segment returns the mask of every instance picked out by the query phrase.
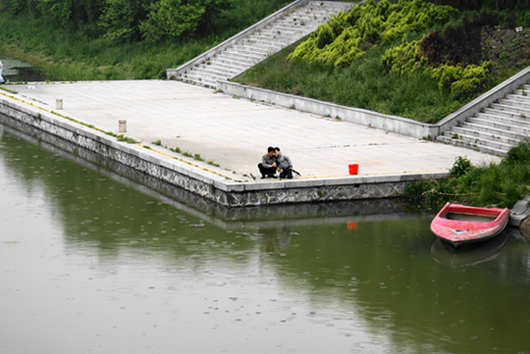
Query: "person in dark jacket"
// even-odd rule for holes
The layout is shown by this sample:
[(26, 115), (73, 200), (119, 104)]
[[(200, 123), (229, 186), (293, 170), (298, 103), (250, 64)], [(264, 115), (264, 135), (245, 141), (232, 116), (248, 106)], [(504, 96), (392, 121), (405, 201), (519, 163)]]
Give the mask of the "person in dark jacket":
[(276, 157), (275, 153), (275, 149), (272, 147), (268, 147), (268, 153), (263, 155), (262, 158), (262, 162), (257, 165), (262, 177), (263, 178), (270, 177), (275, 178), (275, 175), (277, 167)]
[(293, 165), (291, 159), (287, 156), (282, 154), (280, 149), (279, 147), (275, 147), (275, 153), (277, 161), (278, 171), (280, 174), (279, 178), (285, 178), (292, 179), (293, 177)]

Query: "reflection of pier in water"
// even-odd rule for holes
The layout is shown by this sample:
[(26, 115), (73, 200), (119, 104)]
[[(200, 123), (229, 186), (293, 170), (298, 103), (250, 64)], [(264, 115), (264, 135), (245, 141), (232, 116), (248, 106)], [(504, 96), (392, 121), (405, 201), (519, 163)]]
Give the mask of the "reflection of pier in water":
[[(45, 149), (57, 155), (70, 160), (157, 199), (161, 202), (172, 206), (221, 228), (234, 230), (249, 229), (262, 229), (272, 227), (287, 227), (303, 225), (314, 225), (337, 224), (343, 223), (345, 228), (355, 229), (358, 223), (411, 218), (413, 215), (405, 213), (399, 201), (392, 199), (382, 199), (321, 203), (293, 204), (238, 208), (228, 208), (156, 179), (148, 176), (121, 164), (103, 158), (99, 155), (40, 130), (21, 125), (16, 129), (0, 124), (1, 131), (6, 132)], [(4, 117), (0, 114), (0, 123)]]

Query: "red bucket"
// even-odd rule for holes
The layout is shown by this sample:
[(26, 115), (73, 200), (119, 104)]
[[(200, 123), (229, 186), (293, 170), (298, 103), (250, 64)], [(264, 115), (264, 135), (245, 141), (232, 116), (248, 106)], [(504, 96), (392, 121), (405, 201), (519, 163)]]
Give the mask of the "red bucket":
[(349, 173), (350, 175), (354, 175), (358, 174), (358, 169), (359, 165), (357, 164), (350, 164), (348, 165), (349, 169)]
[(357, 222), (354, 221), (352, 222), (347, 223), (347, 229), (350, 230), (356, 230), (358, 226)]

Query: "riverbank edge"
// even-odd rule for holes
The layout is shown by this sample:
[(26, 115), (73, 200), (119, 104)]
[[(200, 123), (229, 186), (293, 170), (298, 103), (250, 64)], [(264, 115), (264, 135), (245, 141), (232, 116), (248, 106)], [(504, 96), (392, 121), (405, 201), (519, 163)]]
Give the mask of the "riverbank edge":
[[(141, 173), (165, 182), (174, 187), (182, 189), (226, 207), (242, 207), (302, 203), (325, 202), (390, 198), (401, 196), (406, 186), (411, 182), (423, 179), (441, 179), (449, 177), (449, 172), (416, 172), (397, 174), (363, 175), (340, 177), (323, 177), (287, 180), (243, 181), (228, 180), (226, 176), (214, 173), (209, 169), (186, 163), (169, 155), (167, 151), (158, 151), (151, 149), (146, 149), (140, 145), (126, 143), (93, 128), (62, 117), (56, 112), (43, 109), (16, 97), (1, 93), (0, 98), (0, 112), (9, 119), (2, 119), (3, 123), (14, 128), (21, 124), (44, 131), (65, 141), (98, 154), (103, 158), (120, 163)], [(61, 148), (61, 144), (56, 142), (57, 147)]]
[[(232, 208), (226, 207), (182, 189), (111, 160), (103, 158), (98, 154), (75, 145), (41, 130), (11, 119), (0, 114), (0, 136), (3, 131), (31, 144), (36, 145), (49, 152), (71, 161), (83, 167), (97, 172), (109, 178), (157, 199), (162, 203), (170, 205), (227, 230), (255, 229), (267, 224), (271, 227), (280, 225), (287, 226), (357, 221), (397, 219), (410, 217), (411, 214), (415, 215), (400, 198), (393, 198), (312, 203), (281, 204), (262, 206), (251, 206), (243, 208)], [(3, 124), (5, 120), (9, 121), (18, 128)]]

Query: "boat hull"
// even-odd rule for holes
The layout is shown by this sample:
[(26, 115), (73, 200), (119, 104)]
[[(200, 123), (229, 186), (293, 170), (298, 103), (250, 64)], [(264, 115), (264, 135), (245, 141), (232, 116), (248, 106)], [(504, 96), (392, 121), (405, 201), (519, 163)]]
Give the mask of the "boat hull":
[(508, 223), (510, 214), (509, 209), (472, 207), (456, 204), (447, 203), (434, 218), (431, 224), (431, 230), (434, 234), (455, 247), (459, 247), (468, 244), (486, 240), (496, 236), (502, 232)]

